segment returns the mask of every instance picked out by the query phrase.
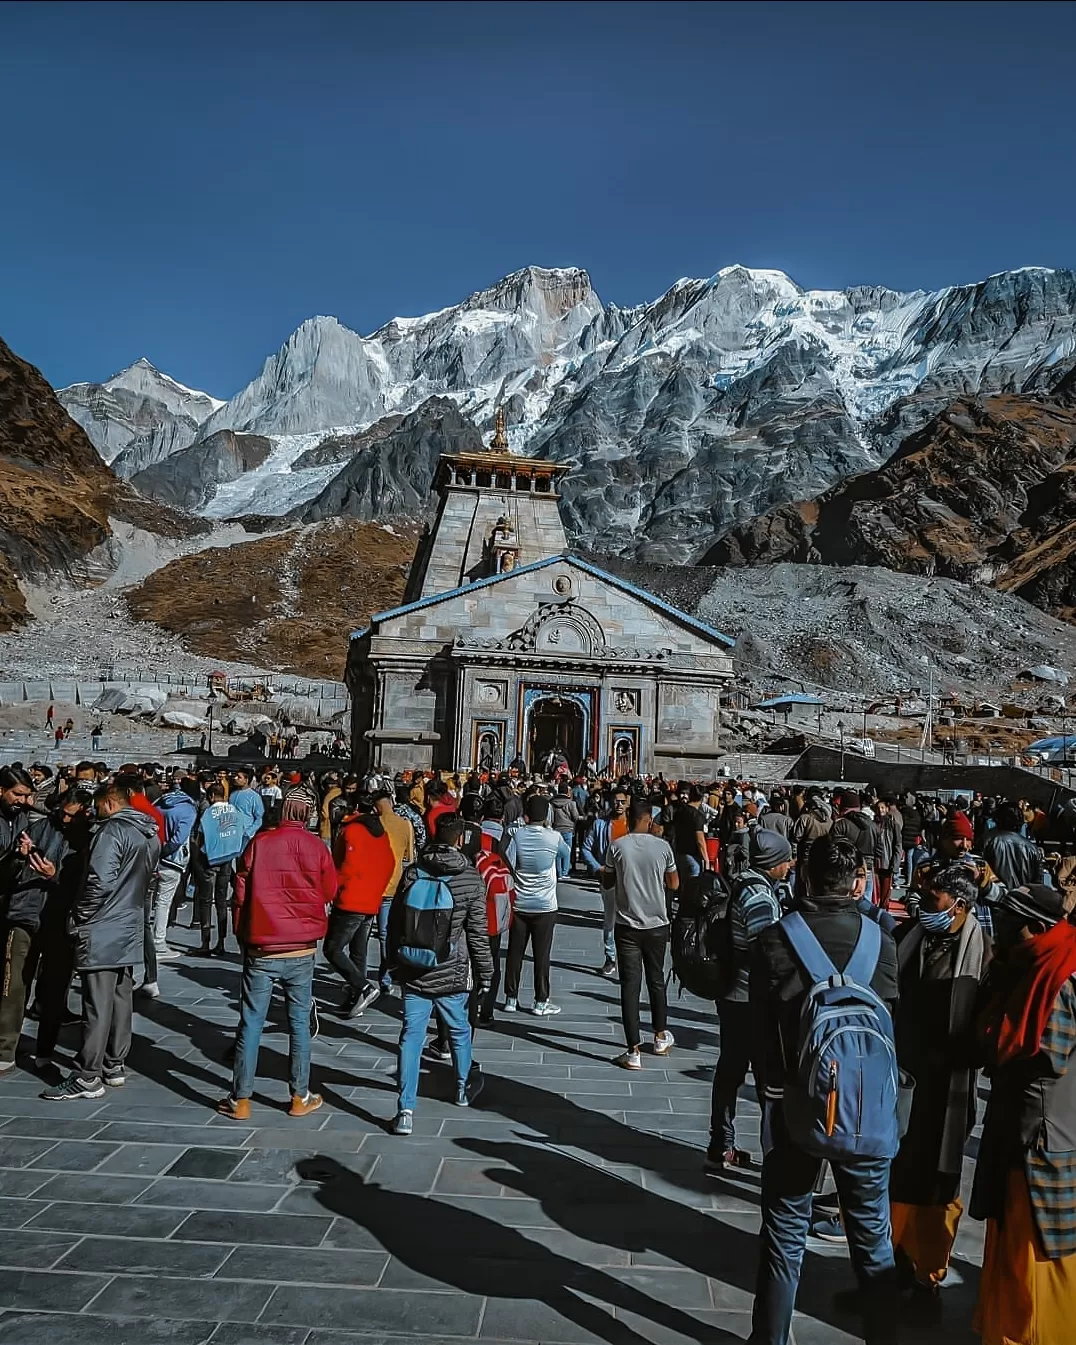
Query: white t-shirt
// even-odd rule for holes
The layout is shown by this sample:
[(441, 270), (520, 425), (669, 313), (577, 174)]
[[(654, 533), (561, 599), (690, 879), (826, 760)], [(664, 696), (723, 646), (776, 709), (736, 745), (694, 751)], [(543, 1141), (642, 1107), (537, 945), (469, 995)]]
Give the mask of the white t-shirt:
[(636, 832), (620, 837), (610, 845), (608, 862), (616, 877), (616, 922), (640, 929), (652, 929), (669, 924), (665, 881), (666, 875), (678, 871), (673, 851), (666, 840), (646, 832)]
[(514, 907), (525, 914), (557, 911), (557, 888), (556, 863), (558, 852), (570, 853), (570, 848), (561, 834), (540, 823), (523, 825), (514, 831), (504, 853), (505, 861), (513, 871), (516, 893)]

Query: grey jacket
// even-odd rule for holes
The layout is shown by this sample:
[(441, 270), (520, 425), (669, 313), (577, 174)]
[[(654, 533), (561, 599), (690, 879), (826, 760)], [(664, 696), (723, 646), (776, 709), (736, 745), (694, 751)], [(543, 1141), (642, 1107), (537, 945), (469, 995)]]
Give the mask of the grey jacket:
[(128, 806), (98, 824), (91, 840), (86, 883), (73, 911), (72, 924), (76, 942), (76, 967), (81, 971), (131, 966), (142, 959), (145, 910), (161, 851), (155, 820)]

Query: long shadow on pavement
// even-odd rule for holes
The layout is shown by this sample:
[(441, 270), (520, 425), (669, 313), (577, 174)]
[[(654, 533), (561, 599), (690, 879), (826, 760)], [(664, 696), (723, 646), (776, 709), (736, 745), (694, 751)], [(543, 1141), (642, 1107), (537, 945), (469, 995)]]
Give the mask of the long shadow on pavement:
[[(683, 1311), (657, 1300), (599, 1269), (580, 1265), (525, 1237), (520, 1231), (437, 1199), (387, 1189), (352, 1172), (331, 1157), (318, 1156), (298, 1162), (295, 1169), (302, 1178), (320, 1183), (316, 1198), (327, 1210), (368, 1230), (393, 1257), (416, 1274), (467, 1294), (503, 1299), (538, 1300), (584, 1330), (614, 1345), (644, 1345), (644, 1338), (606, 1309), (617, 1309), (631, 1313), (695, 1341), (717, 1344), (739, 1340), (737, 1336), (700, 1322)], [(586, 1301), (581, 1295), (589, 1295), (606, 1308)]]

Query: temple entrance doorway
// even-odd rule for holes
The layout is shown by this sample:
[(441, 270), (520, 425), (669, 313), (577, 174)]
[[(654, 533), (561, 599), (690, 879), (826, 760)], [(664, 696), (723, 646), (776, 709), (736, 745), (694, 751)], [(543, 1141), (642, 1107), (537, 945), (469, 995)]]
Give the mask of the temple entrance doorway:
[(554, 695), (537, 701), (531, 709), (529, 719), (528, 762), (532, 770), (545, 770), (551, 754), (556, 753), (563, 755), (573, 773), (577, 772), (583, 760), (584, 717), (582, 708), (577, 702)]

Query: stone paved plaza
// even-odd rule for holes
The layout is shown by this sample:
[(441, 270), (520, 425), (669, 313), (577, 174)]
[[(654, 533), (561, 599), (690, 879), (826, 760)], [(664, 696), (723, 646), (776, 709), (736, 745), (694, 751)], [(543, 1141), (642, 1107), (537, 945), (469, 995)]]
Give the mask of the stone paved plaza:
[[(397, 1341), (648, 1342), (739, 1341), (748, 1335), (758, 1220), (758, 1175), (717, 1181), (701, 1175), (717, 1036), (712, 1008), (687, 998), (673, 1004), (674, 1053), (631, 1075), (609, 1064), (621, 1046), (616, 987), (596, 975), (600, 941), (596, 891), (562, 885), (563, 914), (554, 949), (553, 997), (565, 1010), (558, 1018), (503, 1017), (475, 1043), (487, 1082), (477, 1107), (466, 1111), (449, 1104), (450, 1070), (436, 1064), (424, 1076), (414, 1137), (401, 1140), (385, 1131), (396, 1105), (393, 1078), (399, 999), (384, 1000), (352, 1024), (323, 1013), (312, 1082), (326, 1097), (325, 1109), (301, 1121), (286, 1117), (286, 1041), (279, 1002), (264, 1042), (252, 1121), (239, 1125), (215, 1116), (211, 1105), (227, 1088), (225, 1055), (235, 1029), (239, 962), (186, 958), (161, 966), (162, 999), (140, 1008), (128, 1085), (96, 1103), (39, 1101), (40, 1079), (20, 1067), (0, 1083), (0, 1342), (94, 1345), (364, 1345)], [(854, 1320), (835, 1315), (830, 1296), (853, 1282), (844, 1246), (809, 1245), (795, 1333), (796, 1345), (837, 1345), (857, 1339)], [(946, 1299), (947, 1331), (907, 1331), (907, 1340), (966, 1345), (981, 1253), (981, 1227), (966, 1221)], [(758, 1152), (758, 1108), (744, 1101), (744, 1141)], [(316, 992), (325, 1004), (339, 1000), (341, 983), (323, 967)]]

